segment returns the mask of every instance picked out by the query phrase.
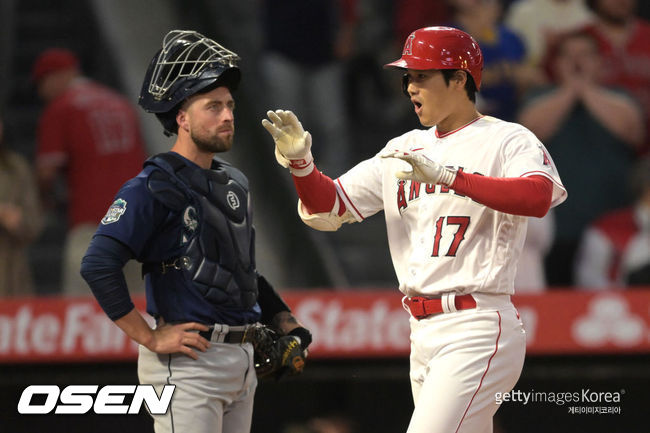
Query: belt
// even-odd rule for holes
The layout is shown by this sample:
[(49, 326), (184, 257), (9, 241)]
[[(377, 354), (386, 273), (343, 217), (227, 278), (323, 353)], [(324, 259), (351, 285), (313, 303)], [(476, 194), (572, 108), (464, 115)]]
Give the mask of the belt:
[(453, 294), (445, 294), (438, 298), (414, 297), (409, 298), (405, 297), (403, 300), (403, 304), (413, 317), (419, 320), (435, 314), (460, 310), (476, 308), (476, 302), (471, 294), (456, 296)]
[(199, 331), (199, 335), (205, 338), (209, 341), (220, 343), (237, 344), (242, 344), (248, 341), (247, 338), (247, 331), (252, 325), (233, 326), (218, 324), (220, 325), (211, 326), (208, 331)]

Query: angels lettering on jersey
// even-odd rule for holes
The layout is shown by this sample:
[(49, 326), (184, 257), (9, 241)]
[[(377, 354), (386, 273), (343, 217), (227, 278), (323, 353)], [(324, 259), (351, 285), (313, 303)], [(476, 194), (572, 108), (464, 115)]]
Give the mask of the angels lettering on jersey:
[[(431, 195), (452, 194), (455, 196), (462, 198), (466, 198), (466, 196), (458, 193), (452, 189), (444, 185), (422, 184), (422, 183), (410, 180), (398, 180), (397, 197), (397, 208), (401, 214), (408, 206), (409, 202), (419, 199), (421, 195)], [(463, 167), (457, 167), (458, 172), (462, 172), (464, 171)], [(475, 172), (474, 174), (483, 175), (483, 174)], [(448, 168), (453, 168), (455, 167), (448, 166)], [(469, 198), (466, 199), (476, 202)]]

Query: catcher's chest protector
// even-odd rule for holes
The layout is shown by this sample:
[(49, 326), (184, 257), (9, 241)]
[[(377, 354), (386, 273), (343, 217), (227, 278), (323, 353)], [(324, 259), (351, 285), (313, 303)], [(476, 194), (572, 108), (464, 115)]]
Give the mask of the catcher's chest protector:
[(258, 292), (254, 256), (254, 230), (248, 192), (248, 181), (241, 172), (222, 160), (214, 161), (210, 170), (189, 166), (180, 158), (170, 153), (163, 153), (150, 158), (145, 164), (155, 165), (159, 169), (152, 171), (147, 181), (148, 190), (171, 211), (180, 212), (183, 219), (183, 230), (181, 242), (182, 251), (178, 257), (161, 265), (183, 272), (204, 297), (216, 305), (231, 308), (249, 309), (256, 303)]

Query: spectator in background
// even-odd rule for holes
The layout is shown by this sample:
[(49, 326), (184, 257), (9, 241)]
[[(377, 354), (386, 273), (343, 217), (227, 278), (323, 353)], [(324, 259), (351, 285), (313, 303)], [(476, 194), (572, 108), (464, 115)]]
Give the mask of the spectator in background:
[(604, 83), (614, 86), (619, 86), (625, 89), (639, 100), (645, 110), (646, 118), (646, 142), (639, 153), (647, 153), (650, 149), (650, 22), (634, 16), (637, 4), (637, 0), (587, 0), (588, 4), (595, 13), (595, 21), (584, 29), (597, 39), (603, 59), (603, 65)]
[(329, 147), (322, 149), (322, 168), (329, 173), (338, 174), (348, 161), (349, 139), (349, 127), (346, 116), (343, 79), (344, 69), (344, 60), (351, 56), (354, 49), (354, 28), (356, 20), (356, 0), (291, 0), (275, 1), (267, 0), (262, 3), (264, 52), (262, 59), (262, 69), (269, 106), (281, 107), (302, 113), (305, 120), (317, 126), (311, 131), (316, 140), (330, 143)]
[(574, 256), (583, 231), (594, 217), (629, 203), (623, 186), (632, 162), (634, 152), (644, 140), (644, 129), (642, 112), (637, 103), (627, 94), (610, 89), (601, 84), (601, 60), (596, 42), (589, 34), (582, 32), (573, 32), (558, 40), (551, 68), (553, 72), (554, 85), (535, 90), (523, 107), (520, 116), (521, 123), (533, 131), (553, 155), (557, 166), (563, 173), (564, 184), (573, 194), (566, 204), (556, 210), (556, 236), (546, 264), (550, 285), (572, 285)]
[(546, 55), (546, 49), (559, 35), (586, 25), (592, 18), (590, 13), (583, 0), (518, 0), (510, 5), (505, 17), (505, 24), (522, 38), (526, 49), (526, 60), (531, 65), (537, 67), (541, 65)]
[[(358, 134), (362, 139), (351, 138), (356, 144), (349, 150), (356, 154), (365, 143), (369, 132), (382, 134), (382, 129), (397, 122), (395, 113), (401, 112), (392, 99), (399, 92), (399, 102), (403, 102), (404, 98), (399, 87), (388, 81), (382, 71), (381, 66), (389, 59), (393, 58), (398, 48), (395, 39), (395, 24), (393, 20), (397, 6), (393, 0), (357, 0), (356, 17), (354, 27), (354, 50), (346, 61), (345, 73), (346, 109), (349, 117), (354, 117), (355, 122), (349, 125), (351, 134)], [(366, 149), (370, 153), (375, 149)]]
[[(45, 51), (34, 61), (31, 78), (37, 87), (38, 94), (46, 105), (39, 122), (36, 161), (38, 180), (45, 202), (52, 206), (53, 185), (60, 175), (64, 175), (68, 195), (67, 206), (69, 226), (64, 247), (63, 270), (63, 291), (67, 294), (88, 294), (88, 287), (79, 274), (81, 260), (100, 221), (107, 210), (106, 203), (111, 203), (114, 195), (125, 181), (139, 172), (145, 157), (144, 146), (136, 113), (130, 103), (122, 96), (82, 75), (79, 60), (75, 54), (65, 49), (54, 48)], [(133, 261), (125, 271), (130, 287), (142, 291), (143, 284), (139, 267)]]
[(530, 87), (542, 84), (545, 80), (543, 74), (540, 69), (529, 66), (525, 61), (525, 47), (520, 38), (501, 22), (502, 7), (501, 0), (447, 0), (452, 14), (451, 25), (460, 28), (473, 36), (480, 45), (484, 58), (484, 65), (481, 90), (477, 100), (477, 109), (482, 113), (510, 121), (515, 120), (520, 93)]
[[(450, 22), (451, 16), (450, 8), (446, 1), (416, 0), (388, 0), (394, 3), (392, 40), (389, 44), (389, 49), (379, 65), (383, 65), (402, 54), (404, 42), (415, 29), (431, 26), (440, 26)], [(412, 114), (412, 105), (409, 100), (404, 98), (404, 94), (402, 88), (389, 81), (390, 100), (382, 104), (380, 110), (388, 114), (385, 123), (393, 123), (394, 127), (381, 137), (398, 135), (402, 131), (421, 127), (417, 119)]]
[(25, 158), (7, 148), (4, 139), (2, 119), (0, 117), (0, 296), (8, 296), (32, 294), (34, 290), (31, 271), (28, 261), (27, 248), (37, 237), (42, 227), (43, 220), (33, 170)]
[(602, 289), (635, 285), (650, 285), (650, 156), (637, 163), (630, 177), (630, 186), (634, 192), (635, 201), (632, 206), (608, 212), (596, 220), (584, 233), (575, 265), (576, 283), (580, 286), (592, 289)]
[(403, 47), (403, 43), (412, 32), (416, 29), (431, 26), (442, 25), (450, 20), (451, 14), (448, 3), (444, 1), (418, 0), (396, 0), (395, 23), (395, 41), (397, 54), (401, 53)]

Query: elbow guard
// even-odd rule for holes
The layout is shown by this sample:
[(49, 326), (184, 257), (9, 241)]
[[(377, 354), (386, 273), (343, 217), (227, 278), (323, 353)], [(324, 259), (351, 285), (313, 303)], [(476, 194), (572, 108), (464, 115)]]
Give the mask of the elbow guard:
[(337, 196), (333, 209), (329, 213), (326, 212), (311, 214), (305, 209), (300, 198), (298, 201), (298, 213), (303, 222), (311, 228), (321, 231), (335, 231), (339, 229), (343, 223), (351, 223), (356, 221), (353, 216), (349, 211), (344, 212), (343, 215), (338, 215), (339, 208), (340, 204)]

